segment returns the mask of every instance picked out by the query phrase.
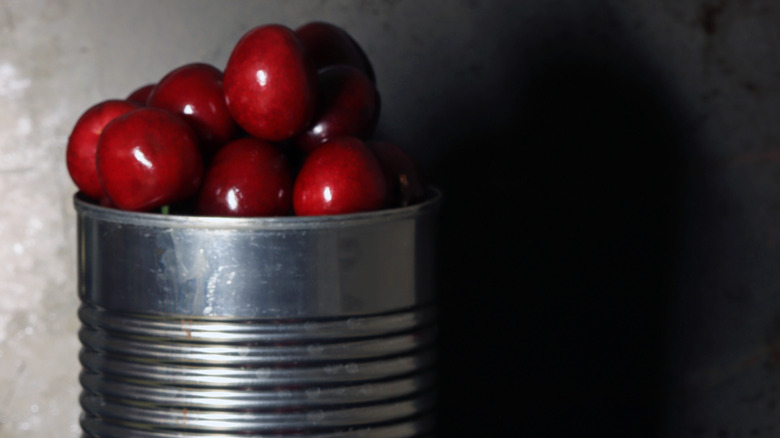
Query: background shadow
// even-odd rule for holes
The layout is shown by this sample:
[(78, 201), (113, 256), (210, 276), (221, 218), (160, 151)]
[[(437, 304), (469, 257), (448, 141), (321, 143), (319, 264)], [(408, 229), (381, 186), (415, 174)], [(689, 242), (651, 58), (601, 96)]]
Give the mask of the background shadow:
[[(483, 112), (479, 118), (459, 120), (470, 102), (457, 102), (439, 110), (449, 114), (459, 140), (442, 155), (432, 178), (444, 191), (440, 243), (440, 436), (542, 437), (594, 435), (659, 436), (662, 427), (667, 371), (668, 307), (674, 291), (685, 140), (673, 97), (638, 48), (612, 34), (607, 41), (565, 37), (520, 50), (502, 66), (519, 79), (514, 89), (507, 90), (506, 98), (514, 100), (510, 117)], [(566, 34), (563, 29), (551, 29), (550, 35)]]

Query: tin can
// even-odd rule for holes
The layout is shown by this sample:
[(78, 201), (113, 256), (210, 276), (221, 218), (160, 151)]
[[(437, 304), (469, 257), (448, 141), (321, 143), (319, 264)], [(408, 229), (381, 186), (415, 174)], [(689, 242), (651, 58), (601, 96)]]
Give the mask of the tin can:
[(81, 425), (84, 437), (134, 438), (139, 437), (405, 437), (434, 436), (436, 315), (434, 278), (436, 224), (441, 195), (435, 189), (431, 199), (419, 205), (358, 214), (314, 217), (246, 218), (199, 217), (127, 212), (95, 205), (75, 195), (74, 200), (78, 224), (78, 291), (80, 299)]

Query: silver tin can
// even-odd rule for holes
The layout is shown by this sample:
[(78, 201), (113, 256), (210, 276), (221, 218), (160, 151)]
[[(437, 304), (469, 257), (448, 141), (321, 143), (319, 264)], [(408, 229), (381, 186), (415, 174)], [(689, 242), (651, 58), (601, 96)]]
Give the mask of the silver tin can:
[(80, 299), (81, 425), (84, 437), (134, 438), (139, 437), (406, 437), (433, 436), (435, 428), (435, 337), (434, 244), (440, 195), (437, 191), (429, 201), (411, 207), (340, 216), (267, 218), (219, 218), (134, 213), (99, 207), (75, 196), (78, 225), (78, 291)]

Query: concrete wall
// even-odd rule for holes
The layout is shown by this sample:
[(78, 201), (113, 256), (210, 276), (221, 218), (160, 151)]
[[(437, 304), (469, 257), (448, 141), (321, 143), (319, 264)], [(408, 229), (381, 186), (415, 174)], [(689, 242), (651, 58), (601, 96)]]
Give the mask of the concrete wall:
[(775, 262), (780, 254), (780, 26), (780, 10), (774, 0), (557, 0), (231, 1), (7, 0), (0, 7), (0, 357), (0, 437), (78, 437), (78, 339), (73, 187), (64, 165), (66, 137), (81, 112), (98, 100), (122, 96), (184, 63), (203, 61), (222, 67), (239, 36), (255, 25), (276, 22), (294, 27), (314, 19), (331, 21), (349, 30), (372, 58), (384, 104), (378, 135), (405, 146), (447, 195), (442, 223), (441, 330), (442, 436), (506, 436), (519, 430), (546, 437), (590, 431), (606, 434), (631, 429), (630, 436), (770, 436), (780, 430), (775, 414), (780, 380), (780, 277)]

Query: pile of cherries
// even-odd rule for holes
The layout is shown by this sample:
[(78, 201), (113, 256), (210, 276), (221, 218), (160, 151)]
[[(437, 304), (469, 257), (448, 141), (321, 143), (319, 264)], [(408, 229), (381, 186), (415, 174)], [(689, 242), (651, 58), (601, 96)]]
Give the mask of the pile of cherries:
[(331, 23), (315, 21), (294, 30), (278, 23), (258, 26), (243, 35), (234, 48), (223, 71), (207, 63), (186, 64), (167, 73), (159, 82), (138, 88), (123, 99), (109, 99), (93, 105), (80, 116), (69, 137), (66, 156), (68, 172), (82, 195), (102, 205), (135, 212), (169, 211), (173, 213), (214, 216), (304, 216), (354, 213), (414, 204), (426, 198), (426, 189), (418, 168), (407, 153), (396, 144), (371, 138), (380, 114), (380, 98), (372, 65), (360, 45), (343, 29)]

